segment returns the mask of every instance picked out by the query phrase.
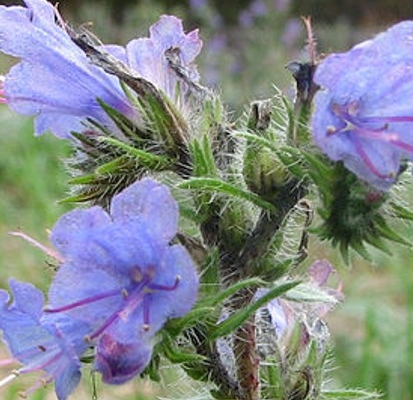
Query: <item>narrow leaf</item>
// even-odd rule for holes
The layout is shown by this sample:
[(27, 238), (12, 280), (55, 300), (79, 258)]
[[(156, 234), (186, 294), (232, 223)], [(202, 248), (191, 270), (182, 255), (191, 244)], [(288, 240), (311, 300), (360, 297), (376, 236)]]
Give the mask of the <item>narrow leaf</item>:
[(218, 338), (229, 334), (238, 328), (246, 322), (258, 309), (262, 307), (270, 301), (278, 297), (287, 292), (301, 282), (295, 281), (297, 282), (288, 282), (278, 286), (270, 290), (266, 294), (259, 298), (255, 301), (245, 308), (233, 314), (224, 321), (217, 325), (212, 331), (208, 337), (211, 341)]
[(219, 304), (223, 304), (221, 303), (242, 289), (249, 287), (254, 287), (263, 286), (264, 282), (258, 278), (252, 278), (239, 282), (238, 282), (222, 291), (218, 292), (216, 296), (213, 296), (203, 301), (203, 305), (213, 307)]
[(264, 200), (259, 196), (254, 193), (244, 190), (234, 185), (228, 183), (216, 178), (193, 178), (183, 182), (178, 186), (184, 189), (195, 189), (207, 191), (219, 192), (227, 195), (232, 197), (241, 198), (250, 202), (272, 213), (276, 213), (277, 211), (276, 207), (270, 203)]
[(165, 169), (171, 166), (171, 161), (166, 157), (147, 152), (143, 150), (136, 148), (116, 139), (108, 137), (102, 137), (99, 139), (103, 142), (106, 142), (123, 150), (135, 158), (137, 158), (142, 165), (148, 168), (153, 169)]

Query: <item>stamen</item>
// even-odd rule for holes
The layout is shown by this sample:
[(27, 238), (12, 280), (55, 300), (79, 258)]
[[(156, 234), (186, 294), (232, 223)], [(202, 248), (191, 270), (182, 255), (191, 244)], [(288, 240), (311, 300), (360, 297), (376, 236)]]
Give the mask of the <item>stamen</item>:
[(381, 179), (387, 179), (392, 178), (392, 175), (384, 175), (379, 172), (370, 159), (360, 144), (360, 142), (355, 138), (354, 137), (354, 142), (356, 149), (357, 152), (370, 171), (375, 175)]
[[(118, 289), (111, 291), (94, 296), (80, 300), (76, 302), (57, 308), (48, 308), (44, 309), (44, 312), (53, 313), (54, 313), (71, 310), (75, 308), (79, 307), (98, 301), (111, 297), (119, 295), (120, 293)], [(121, 294), (122, 296), (122, 291)]]
[(133, 281), (138, 283), (142, 281), (143, 277), (141, 270), (139, 267), (132, 267), (130, 271), (130, 276), (132, 280)]
[(85, 340), (89, 342), (90, 341), (92, 341), (97, 337), (105, 330), (114, 322), (119, 318), (119, 312), (114, 312), (101, 326), (101, 327), (91, 334), (85, 337)]
[(59, 254), (59, 253), (43, 245), (39, 242), (33, 238), (23, 232), (20, 232), (16, 231), (14, 232), (9, 232), (9, 234), (16, 237), (20, 237), (41, 250), (47, 255), (56, 260), (60, 262), (64, 261)]
[(174, 283), (172, 286), (161, 285), (157, 284), (149, 284), (148, 287), (149, 289), (154, 291), (156, 290), (167, 291), (171, 291), (175, 290), (178, 286), (181, 280), (181, 276), (177, 275)]
[(19, 362), (14, 358), (7, 358), (9, 359), (4, 359), (0, 360), (0, 367), (7, 366), (11, 364), (16, 364), (14, 363)]
[(24, 398), (25, 399), (29, 397), (33, 392), (42, 387), (44, 387), (52, 381), (53, 379), (54, 378), (50, 377), (46, 379), (41, 379), (38, 381), (36, 383), (26, 390), (18, 393), (20, 397)]
[[(380, 140), (402, 149), (408, 152), (413, 152), (413, 145), (407, 143), (400, 140), (400, 135), (396, 132), (389, 132), (388, 130), (391, 123), (413, 123), (413, 116), (373, 116), (369, 117), (357, 116), (358, 105), (353, 102), (346, 106), (343, 106), (335, 103), (331, 106), (333, 113), (343, 120), (347, 124), (345, 128), (338, 130), (333, 127), (327, 127), (327, 135), (338, 132), (352, 131), (364, 137), (375, 140)], [(370, 126), (373, 124), (381, 124), (381, 126), (374, 128)]]
[(332, 125), (328, 125), (330, 126), (327, 126), (327, 135), (329, 136), (337, 132), (338, 131), (336, 127)]
[(46, 367), (52, 364), (59, 359), (62, 355), (62, 351), (58, 350), (53, 356), (49, 355), (50, 358), (46, 359), (44, 363), (40, 364), (36, 364), (32, 366), (30, 364), (20, 369), (20, 373), (29, 373), (41, 370), (45, 370)]
[(143, 327), (144, 331), (148, 331), (150, 327), (150, 308), (149, 306), (150, 304), (147, 297), (144, 297), (143, 302), (143, 321), (144, 323)]
[(6, 385), (10, 382), (17, 378), (20, 374), (20, 372), (16, 370), (17, 371), (12, 371), (12, 373), (0, 381), (0, 387), (2, 387)]

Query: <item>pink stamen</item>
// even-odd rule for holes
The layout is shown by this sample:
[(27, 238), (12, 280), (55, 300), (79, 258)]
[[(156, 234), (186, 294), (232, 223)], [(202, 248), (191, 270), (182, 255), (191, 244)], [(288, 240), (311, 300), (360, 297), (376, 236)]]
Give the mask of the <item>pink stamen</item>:
[[(332, 104), (332, 109), (335, 114), (346, 122), (347, 126), (341, 130), (339, 129), (333, 132), (334, 133), (353, 131), (361, 136), (375, 140), (380, 140), (402, 149), (408, 152), (413, 152), (413, 145), (407, 143), (400, 140), (400, 135), (396, 132), (388, 132), (389, 123), (408, 123), (413, 122), (413, 116), (392, 116), (388, 117), (382, 116), (358, 117), (357, 114), (358, 106), (353, 102), (347, 106), (343, 106), (338, 104)], [(379, 123), (383, 125), (374, 129), (368, 125)], [(360, 156), (363, 155), (359, 152)]]
[(44, 363), (40, 364), (35, 364), (31, 366), (30, 364), (24, 367), (19, 370), (20, 373), (29, 373), (41, 370), (43, 370), (47, 367), (52, 364), (59, 359), (62, 355), (62, 351), (59, 350), (54, 356), (46, 360), (45, 361)]
[(180, 276), (176, 276), (174, 284), (170, 286), (165, 285), (153, 284), (148, 285), (148, 287), (150, 290), (171, 291), (175, 290), (178, 286), (181, 280), (181, 278)]
[[(144, 296), (143, 290), (148, 282), (148, 277), (143, 277), (142, 281), (138, 285), (127, 297), (121, 296), (126, 301), (126, 305), (112, 314), (97, 330), (87, 337), (88, 340), (92, 340), (99, 336), (105, 330), (118, 319), (126, 320), (128, 316), (138, 305), (142, 300)], [(124, 291), (122, 289), (122, 294)], [(116, 292), (119, 293), (119, 291)]]
[(106, 330), (107, 328), (119, 318), (119, 313), (118, 311), (114, 313), (102, 324), (102, 326), (98, 329), (86, 338), (89, 340), (93, 340)]
[(43, 311), (50, 313), (57, 313), (59, 312), (71, 310), (75, 308), (79, 307), (98, 301), (111, 297), (119, 295), (123, 295), (122, 294), (118, 289), (110, 291), (98, 295), (89, 297), (67, 305), (61, 307), (55, 308), (47, 308)]
[(38, 248), (44, 252), (45, 254), (58, 261), (58, 262), (62, 262), (64, 261), (58, 252), (55, 251), (45, 246), (33, 238), (26, 234), (25, 233), (16, 231), (17, 232), (9, 232), (9, 234), (13, 236), (22, 238), (23, 239), (32, 245)]
[(38, 380), (38, 381), (29, 388), (26, 390), (22, 392), (19, 392), (19, 396), (20, 396), (23, 398), (27, 398), (34, 392), (38, 389), (43, 387), (50, 383), (53, 379), (53, 377), (46, 377), (48, 378)]
[[(143, 320), (144, 326), (145, 326), (149, 327), (150, 323), (150, 306), (149, 308), (150, 303), (148, 302), (148, 298), (146, 295), (143, 300)], [(148, 330), (147, 328), (146, 330)]]
[(397, 133), (387, 132), (387, 133), (376, 130), (370, 130), (360, 127), (356, 127), (356, 132), (368, 138), (372, 139), (381, 140), (389, 143), (393, 145), (409, 152), (413, 152), (413, 145), (403, 142), (399, 140), (399, 136)]
[(379, 172), (370, 159), (360, 144), (360, 143), (355, 137), (354, 139), (354, 143), (356, 147), (356, 150), (360, 157), (372, 173), (381, 179), (386, 179), (393, 178), (389, 175), (384, 175)]
[(14, 358), (10, 358), (6, 359), (0, 360), (0, 367), (8, 366), (12, 364), (19, 363), (17, 362), (19, 361)]
[(387, 117), (376, 116), (372, 117), (367, 117), (367, 122), (385, 122), (383, 123), (394, 122), (396, 123), (401, 122), (413, 122), (413, 116), (397, 116)]
[(0, 74), (0, 103), (6, 103), (5, 95), (3, 87), (4, 79), (5, 79), (3, 75), (2, 77)]

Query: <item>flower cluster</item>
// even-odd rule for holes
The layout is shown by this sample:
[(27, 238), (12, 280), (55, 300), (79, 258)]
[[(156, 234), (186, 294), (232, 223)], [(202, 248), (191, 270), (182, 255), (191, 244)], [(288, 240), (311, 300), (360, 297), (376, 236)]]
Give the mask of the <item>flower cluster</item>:
[[(114, 132), (118, 129), (99, 104), (99, 100), (120, 112), (131, 120), (138, 120), (139, 116), (136, 109), (122, 88), (117, 78), (107, 73), (90, 62), (85, 54), (72, 40), (55, 8), (45, 0), (24, 0), (27, 7), (0, 7), (0, 50), (5, 53), (22, 59), (4, 78), (4, 96), (9, 106), (18, 113), (35, 116), (35, 131), (38, 135), (50, 131), (60, 138), (70, 138), (72, 132), (81, 132), (87, 129), (84, 126), (86, 119), (92, 119)], [(185, 34), (180, 20), (172, 16), (162, 16), (158, 22), (150, 28), (150, 37), (132, 40), (125, 47), (110, 45), (101, 47), (131, 68), (138, 74), (151, 82), (174, 100), (178, 77), (170, 66), (171, 51), (193, 80), (199, 76), (192, 62), (199, 52), (202, 45), (196, 30)]]
[(66, 399), (79, 382), (81, 365), (79, 359), (88, 348), (94, 349), (95, 355), (94, 369), (102, 374), (104, 383), (120, 384), (142, 372), (149, 362), (156, 332), (161, 329), (167, 319), (184, 316), (193, 306), (198, 292), (198, 277), (192, 260), (181, 244), (170, 245), (178, 229), (178, 208), (168, 189), (164, 186), (146, 177), (130, 186), (112, 200), (109, 214), (98, 206), (83, 210), (74, 210), (61, 217), (51, 232), (51, 240), (62, 261), (50, 288), (47, 307), (43, 307), (44, 300), (40, 291), (28, 284), (10, 281), (14, 301), (10, 306), (8, 292), (0, 291), (0, 327), (4, 333), (4, 338), (16, 360), (24, 365), (17, 374), (40, 370), (46, 371), (45, 383), (54, 380), (59, 400)]
[(313, 136), (316, 143), (333, 161), (342, 161), (348, 169), (355, 173), (359, 178), (380, 190), (386, 191), (394, 184), (403, 168), (403, 160), (413, 160), (413, 109), (411, 101), (413, 90), (413, 40), (413, 21), (406, 21), (395, 25), (387, 31), (368, 41), (361, 43), (346, 53), (329, 55), (318, 65), (314, 79), (321, 89), (315, 96), (315, 109), (312, 119)]

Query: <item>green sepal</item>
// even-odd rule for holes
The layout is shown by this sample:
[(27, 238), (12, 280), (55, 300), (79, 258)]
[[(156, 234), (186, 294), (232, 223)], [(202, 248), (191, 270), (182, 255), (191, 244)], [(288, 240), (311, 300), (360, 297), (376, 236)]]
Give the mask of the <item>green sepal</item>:
[(407, 209), (399, 204), (397, 204), (394, 202), (390, 202), (389, 204), (391, 208), (392, 212), (396, 218), (401, 218), (407, 220), (413, 221), (413, 211), (411, 211), (408, 209)]
[(256, 313), (258, 309), (262, 307), (270, 301), (282, 295), (300, 283), (297, 281), (295, 282), (288, 282), (275, 287), (271, 289), (264, 295), (243, 309), (236, 312), (212, 329), (208, 337), (209, 340), (214, 340), (229, 334), (240, 327), (252, 316)]
[(96, 175), (94, 174), (88, 174), (86, 175), (82, 175), (69, 179), (68, 182), (69, 185), (88, 185), (96, 183)]
[(383, 237), (389, 240), (403, 245), (410, 246), (410, 242), (406, 240), (389, 226), (384, 218), (382, 220), (377, 221), (376, 227), (377, 229)]
[(201, 190), (207, 192), (216, 192), (224, 194), (230, 197), (234, 197), (240, 199), (246, 200), (265, 210), (269, 211), (272, 213), (276, 213), (277, 211), (276, 207), (270, 203), (264, 200), (259, 196), (254, 193), (244, 190), (237, 186), (223, 181), (217, 178), (191, 178), (177, 185), (181, 188), (186, 189), (192, 189)]
[(206, 363), (195, 362), (193, 363), (185, 363), (181, 365), (182, 368), (188, 376), (194, 380), (204, 382), (209, 382), (209, 374), (210, 372), (208, 368)]
[(128, 157), (126, 156), (120, 156), (108, 162), (104, 163), (100, 165), (95, 169), (95, 173), (97, 176), (110, 175), (117, 173), (121, 169), (125, 167), (125, 163), (129, 162), (128, 161)]
[(277, 399), (285, 399), (285, 389), (282, 377), (282, 369), (277, 359), (273, 362), (270, 360), (266, 360), (262, 365), (260, 369), (260, 375), (265, 384), (262, 384), (262, 398), (270, 400)]
[(164, 170), (172, 168), (173, 164), (169, 158), (169, 157), (154, 154), (137, 148), (127, 144), (117, 139), (110, 137), (100, 137), (99, 140), (106, 143), (110, 144), (124, 151), (129, 155), (137, 159), (137, 160), (142, 166), (151, 170), (158, 170), (156, 171)]
[(149, 376), (150, 380), (154, 381), (155, 382), (161, 382), (162, 378), (159, 372), (160, 362), (160, 358), (159, 354), (154, 352), (154, 353), (149, 364), (145, 369), (141, 375), (145, 375)]
[(90, 192), (92, 193), (81, 193), (69, 196), (62, 199), (57, 202), (60, 204), (83, 203), (90, 202), (88, 201), (93, 201), (96, 197), (95, 192)]
[(191, 154), (193, 166), (193, 175), (197, 177), (208, 176), (210, 177), (217, 176), (217, 167), (216, 167), (211, 145), (208, 135), (204, 135), (199, 139), (196, 138), (189, 143), (189, 150)]
[(237, 137), (241, 137), (245, 139), (252, 144), (255, 144), (263, 147), (275, 152), (278, 151), (278, 148), (274, 142), (261, 135), (257, 135), (256, 133), (252, 133), (247, 131), (235, 131), (234, 130), (233, 135)]
[[(102, 108), (115, 124), (122, 134), (126, 137), (130, 139), (135, 142), (139, 141), (147, 136), (147, 134), (143, 130), (130, 120), (123, 114), (98, 98), (97, 100), (99, 104)], [(98, 124), (99, 129), (103, 132), (109, 137), (112, 136), (105, 128)]]
[(148, 93), (143, 97), (138, 97), (139, 110), (145, 121), (147, 127), (152, 133), (152, 140), (157, 141), (164, 144), (168, 153), (175, 153), (179, 152), (179, 148), (185, 144), (188, 137), (188, 128), (186, 122), (168, 98), (160, 91), (153, 94)]
[(190, 363), (202, 363), (205, 361), (205, 357), (195, 353), (191, 352), (184, 352), (178, 349), (175, 345), (171, 340), (166, 339), (161, 342), (160, 346), (161, 350), (167, 359), (171, 362), (175, 364)]

